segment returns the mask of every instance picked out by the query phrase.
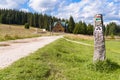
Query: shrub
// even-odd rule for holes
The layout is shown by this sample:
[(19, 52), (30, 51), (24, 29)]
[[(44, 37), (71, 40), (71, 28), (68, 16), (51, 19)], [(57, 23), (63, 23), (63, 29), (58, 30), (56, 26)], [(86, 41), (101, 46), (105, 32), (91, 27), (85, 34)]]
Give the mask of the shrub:
[(25, 23), (25, 29), (29, 29), (30, 28), (29, 23)]
[(115, 39), (114, 34), (109, 35), (111, 36), (111, 39)]

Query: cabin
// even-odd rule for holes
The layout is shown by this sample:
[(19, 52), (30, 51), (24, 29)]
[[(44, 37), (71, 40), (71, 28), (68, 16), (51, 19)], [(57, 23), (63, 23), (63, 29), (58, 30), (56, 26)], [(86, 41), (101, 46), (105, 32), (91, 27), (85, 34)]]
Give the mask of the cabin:
[(54, 24), (52, 30), (54, 32), (67, 32), (68, 28), (67, 30), (68, 26), (69, 25), (65, 23), (65, 22), (57, 21), (59, 22), (54, 22)]

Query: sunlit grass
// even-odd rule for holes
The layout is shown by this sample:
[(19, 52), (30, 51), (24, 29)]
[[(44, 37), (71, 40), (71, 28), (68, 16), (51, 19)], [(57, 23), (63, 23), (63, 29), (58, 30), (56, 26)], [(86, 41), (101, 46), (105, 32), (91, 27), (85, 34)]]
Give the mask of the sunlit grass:
[[(107, 49), (107, 58), (108, 60), (104, 62), (100, 62), (95, 64), (94, 65), (92, 61), (93, 55), (93, 47), (86, 46), (74, 43), (67, 41), (64, 39), (60, 39), (50, 44), (39, 50), (27, 57), (23, 58), (15, 63), (9, 67), (0, 71), (0, 79), (3, 80), (120, 80), (120, 62), (119, 58), (120, 54), (118, 53), (113, 52)], [(114, 41), (110, 42), (113, 46), (110, 46), (109, 47), (111, 50), (114, 45), (115, 46), (114, 44)], [(116, 43), (119, 45), (120, 45), (120, 42)], [(108, 42), (106, 46), (108, 45), (109, 41)], [(91, 42), (92, 44), (92, 41)]]
[(66, 35), (63, 37), (71, 40), (78, 41), (90, 44), (91, 45), (95, 44), (94, 43), (93, 40), (93, 36), (83, 35), (77, 35), (71, 34), (73, 35), (70, 34), (68, 35)]

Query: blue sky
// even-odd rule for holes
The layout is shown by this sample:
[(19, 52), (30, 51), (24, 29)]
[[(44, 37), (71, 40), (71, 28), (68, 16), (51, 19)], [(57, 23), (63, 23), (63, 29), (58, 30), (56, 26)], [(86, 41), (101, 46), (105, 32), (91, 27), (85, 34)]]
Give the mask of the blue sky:
[(117, 22), (115, 23), (120, 24), (120, 0), (0, 0), (0, 8), (12, 9), (23, 10), (21, 11), (32, 12), (43, 13), (43, 14), (45, 13), (49, 15), (59, 17), (57, 18), (62, 18), (69, 19), (70, 16), (73, 16), (75, 21), (77, 22), (81, 20), (86, 22), (88, 23), (92, 23), (93, 25), (93, 18), (95, 14), (103, 14), (104, 24), (106, 24), (110, 22)]

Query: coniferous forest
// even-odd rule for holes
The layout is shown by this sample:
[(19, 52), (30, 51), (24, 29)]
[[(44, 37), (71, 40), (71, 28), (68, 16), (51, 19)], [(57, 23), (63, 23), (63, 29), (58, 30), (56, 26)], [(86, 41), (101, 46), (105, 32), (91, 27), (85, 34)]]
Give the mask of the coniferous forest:
[(13, 10), (9, 9), (11, 10), (4, 9), (0, 9), (0, 23), (5, 24), (13, 24), (24, 25), (25, 23), (29, 23), (30, 26), (41, 28), (44, 28), (48, 30), (49, 29), (49, 25), (52, 24), (54, 24), (52, 23), (59, 20), (59, 19), (55, 17), (49, 16), (45, 14), (32, 13), (15, 10)]
[[(80, 34), (91, 35), (93, 34), (93, 25), (91, 24), (87, 24), (84, 22), (80, 21), (75, 23), (74, 19), (71, 15), (68, 21), (68, 19), (62, 19), (52, 16), (51, 16), (44, 14), (40, 13), (42, 14), (27, 12), (25, 12), (16, 10), (8, 9), (10, 10), (6, 9), (0, 9), (0, 23), (5, 24), (10, 24), (25, 25), (23, 24), (27, 23), (31, 26), (39, 28), (43, 28), (47, 30), (51, 29), (48, 27), (51, 25), (53, 27), (54, 22), (59, 21), (63, 21), (67, 23), (68, 25), (68, 33)], [(105, 26), (104, 27), (105, 34), (106, 36), (109, 35), (120, 35), (120, 25), (118, 25), (114, 22), (112, 22), (110, 23)]]

